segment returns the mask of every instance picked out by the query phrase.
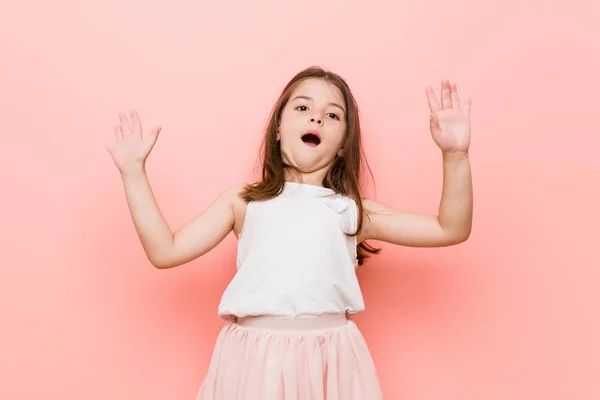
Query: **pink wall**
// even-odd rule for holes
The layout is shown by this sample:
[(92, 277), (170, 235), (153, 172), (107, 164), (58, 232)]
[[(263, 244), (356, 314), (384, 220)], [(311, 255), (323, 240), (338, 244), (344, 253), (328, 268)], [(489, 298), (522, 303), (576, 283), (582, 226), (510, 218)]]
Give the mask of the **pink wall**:
[(234, 272), (235, 239), (231, 236), (208, 256), (166, 272), (153, 268), (146, 260), (130, 220), (119, 176), (104, 146), (112, 139), (118, 112), (138, 108), (146, 128), (160, 124), (164, 128), (147, 166), (158, 202), (174, 229), (199, 212), (224, 186), (250, 178), (263, 127), (272, 104), (285, 82), (298, 70), (316, 63), (346, 76), (362, 108), (366, 149), (377, 180), (377, 200), (395, 207), (436, 213), (441, 187), (441, 157), (428, 132), (428, 108), (423, 87), (447, 77), (457, 81), (464, 96), (473, 96), (471, 153), (475, 190), (474, 228), (470, 241), (448, 249), (410, 249), (389, 246), (359, 273), (368, 310), (355, 319), (363, 331), (377, 365), (386, 398), (431, 400), (600, 399), (600, 259), (598, 255), (600, 183), (598, 106), (600, 85), (599, 3), (593, 0), (563, 3), (471, 0), (415, 2), (341, 1), (201, 2), (24, 0), (0, 2), (0, 192), (0, 275), (0, 399), (193, 399), (207, 367), (220, 322), (215, 314), (220, 295)]

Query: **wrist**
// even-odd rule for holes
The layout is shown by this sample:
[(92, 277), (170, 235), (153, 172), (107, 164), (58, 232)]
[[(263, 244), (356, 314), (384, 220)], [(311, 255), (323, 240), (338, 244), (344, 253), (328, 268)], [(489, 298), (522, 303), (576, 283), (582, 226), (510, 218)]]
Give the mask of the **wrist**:
[(137, 164), (139, 165), (134, 165), (120, 170), (120, 173), (123, 180), (132, 179), (147, 175), (146, 174), (145, 165), (143, 164)]
[(460, 161), (467, 160), (469, 159), (469, 155), (468, 150), (464, 151), (448, 151), (442, 152), (442, 156), (444, 161)]

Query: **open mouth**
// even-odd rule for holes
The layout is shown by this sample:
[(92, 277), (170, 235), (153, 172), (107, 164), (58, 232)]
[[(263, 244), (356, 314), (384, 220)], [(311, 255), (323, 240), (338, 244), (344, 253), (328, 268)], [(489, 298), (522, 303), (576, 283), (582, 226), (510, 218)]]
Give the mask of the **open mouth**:
[(318, 146), (321, 142), (321, 141), (320, 137), (316, 134), (312, 133), (306, 133), (301, 138), (304, 143), (312, 147), (314, 147)]

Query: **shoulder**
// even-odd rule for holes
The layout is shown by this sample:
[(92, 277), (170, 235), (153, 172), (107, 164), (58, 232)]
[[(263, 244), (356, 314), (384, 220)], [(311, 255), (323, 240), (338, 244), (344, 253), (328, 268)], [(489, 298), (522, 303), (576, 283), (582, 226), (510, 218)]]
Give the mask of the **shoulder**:
[(241, 195), (246, 185), (242, 183), (237, 183), (232, 185), (231, 185), (226, 188), (221, 192), (220, 196), (223, 200), (227, 202), (233, 207), (247, 204), (241, 196)]
[(235, 197), (240, 195), (246, 185), (243, 183), (237, 183), (229, 186), (225, 188), (225, 189), (222, 193), (228, 196)]
[(381, 217), (392, 215), (395, 210), (385, 205), (370, 199), (361, 198), (362, 214), (363, 219), (361, 232), (358, 237), (358, 241), (359, 243), (366, 240), (377, 238), (377, 234), (376, 234), (378, 225), (381, 224)]
[(368, 199), (361, 199), (362, 206), (363, 208), (363, 212), (368, 215), (373, 214), (390, 214), (395, 211), (387, 206), (372, 200)]
[(222, 192), (222, 196), (226, 199), (231, 209), (234, 219), (233, 230), (236, 236), (239, 237), (245, 222), (248, 205), (247, 201), (242, 197), (246, 184), (242, 183), (238, 184), (234, 184), (228, 187)]
[[(391, 213), (395, 210), (389, 207), (372, 200), (364, 198), (360, 198), (360, 203), (364, 215), (369, 216), (373, 214), (382, 214)], [(348, 202), (354, 207), (358, 208), (358, 202), (351, 197), (346, 195), (339, 195)]]

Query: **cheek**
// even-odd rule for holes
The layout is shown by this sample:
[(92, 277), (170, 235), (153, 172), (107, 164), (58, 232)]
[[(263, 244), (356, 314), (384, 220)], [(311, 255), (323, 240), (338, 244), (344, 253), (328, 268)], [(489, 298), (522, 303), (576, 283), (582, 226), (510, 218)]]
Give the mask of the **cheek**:
[(294, 118), (288, 113), (284, 112), (281, 117), (279, 125), (279, 130), (281, 134), (286, 134), (289, 130), (290, 132), (290, 128), (294, 126)]
[(337, 148), (341, 147), (343, 144), (346, 134), (346, 129), (345, 127), (342, 123), (339, 127), (335, 127), (330, 133), (330, 137), (334, 140), (331, 141), (333, 146)]
[(284, 142), (289, 141), (292, 135), (293, 129), (290, 129), (290, 128), (289, 124), (286, 124), (282, 123), (279, 130), (278, 135), (280, 139)]

